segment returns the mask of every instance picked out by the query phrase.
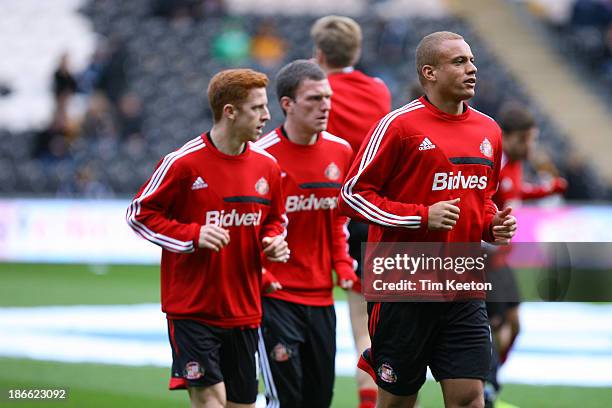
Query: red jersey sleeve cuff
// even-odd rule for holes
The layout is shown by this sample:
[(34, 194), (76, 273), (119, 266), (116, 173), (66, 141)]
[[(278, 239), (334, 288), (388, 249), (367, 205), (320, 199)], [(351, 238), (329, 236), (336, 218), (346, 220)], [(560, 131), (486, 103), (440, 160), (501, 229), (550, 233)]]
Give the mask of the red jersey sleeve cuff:
[(428, 227), (428, 219), (429, 207), (427, 206), (421, 206), (420, 210), (419, 208), (421, 219), (421, 228), (423, 231), (427, 231)]
[(493, 242), (494, 240), (493, 232), (492, 227), (492, 218), (486, 220), (485, 225), (482, 236), (482, 240), (486, 242)]
[(199, 241), (200, 235), (201, 225), (197, 224), (192, 224), (192, 232), (191, 234), (195, 250), (199, 250)]

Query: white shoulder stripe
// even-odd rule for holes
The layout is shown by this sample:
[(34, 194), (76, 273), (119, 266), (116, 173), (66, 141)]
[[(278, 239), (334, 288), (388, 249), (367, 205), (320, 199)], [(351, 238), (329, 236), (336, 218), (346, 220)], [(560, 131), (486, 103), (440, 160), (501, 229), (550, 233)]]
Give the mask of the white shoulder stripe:
[(481, 115), (486, 117), (492, 121), (497, 124), (497, 122), (490, 116), (470, 106), (468, 106), (468, 108), (475, 112), (479, 113)]
[(171, 237), (153, 231), (135, 218), (140, 214), (141, 202), (157, 190), (173, 164), (180, 158), (202, 149), (206, 146), (201, 137), (198, 137), (187, 143), (183, 147), (176, 151), (165, 156), (164, 160), (154, 173), (151, 179), (141, 195), (133, 200), (126, 214), (126, 219), (129, 225), (140, 235), (144, 238), (172, 252), (193, 252), (195, 249), (192, 241), (181, 241)]
[(345, 145), (351, 148), (350, 143), (349, 143), (344, 139), (334, 135), (326, 131), (322, 131), (324, 132), (321, 132), (322, 138), (330, 141)]
[(277, 159), (272, 155), (266, 151), (262, 148), (258, 146), (253, 146), (255, 145), (251, 144), (251, 150), (256, 153), (260, 154), (274, 160), (274, 162), (277, 162)]
[(361, 161), (357, 175), (348, 180), (342, 188), (341, 193), (346, 202), (357, 212), (366, 218), (376, 223), (387, 226), (394, 226), (415, 229), (420, 228), (421, 216), (400, 216), (383, 210), (367, 200), (359, 194), (354, 194), (352, 190), (361, 175), (367, 166), (372, 162), (378, 151), (381, 142), (390, 124), (398, 117), (404, 114), (420, 109), (424, 108), (424, 104), (416, 100), (394, 111), (385, 116), (378, 124), (373, 133), (369, 141)]
[(260, 149), (264, 150), (280, 142), (282, 140), (278, 137), (275, 138), (266, 140), (266, 141), (262, 143), (256, 142), (253, 146)]
[(254, 144), (258, 145), (259, 144), (266, 144), (264, 143), (278, 136), (276, 130), (274, 130), (263, 136), (258, 139)]

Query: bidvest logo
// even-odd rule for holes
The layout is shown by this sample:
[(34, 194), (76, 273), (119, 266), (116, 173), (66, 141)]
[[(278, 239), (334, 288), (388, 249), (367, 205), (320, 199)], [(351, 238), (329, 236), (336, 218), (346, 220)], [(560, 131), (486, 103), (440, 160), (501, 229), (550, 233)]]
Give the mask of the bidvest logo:
[(238, 213), (236, 209), (232, 209), (232, 211), (227, 213), (223, 210), (219, 211), (214, 210), (206, 212), (206, 224), (216, 225), (221, 227), (242, 226), (256, 226), (260, 225), (262, 215), (262, 211), (247, 213)]
[(324, 210), (335, 209), (337, 206), (337, 197), (327, 197), (317, 198), (314, 193), (307, 197), (300, 195), (288, 196), (286, 202), (286, 212), (289, 213), (299, 211)]
[(460, 170), (457, 175), (453, 175), (453, 172), (445, 173), (435, 173), (431, 191), (447, 190), (470, 189), (477, 189), (484, 190), (487, 185), (487, 176), (482, 176), (478, 177), (477, 175), (464, 176)]

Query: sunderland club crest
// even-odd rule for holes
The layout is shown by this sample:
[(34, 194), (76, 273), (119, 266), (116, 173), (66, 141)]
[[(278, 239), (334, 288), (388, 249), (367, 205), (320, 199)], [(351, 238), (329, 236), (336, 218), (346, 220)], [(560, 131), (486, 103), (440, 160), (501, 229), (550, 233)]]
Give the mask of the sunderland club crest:
[(198, 362), (192, 361), (193, 362), (188, 362), (185, 367), (184, 377), (189, 380), (195, 380), (200, 378), (203, 377), (204, 373), (204, 369)]
[(386, 382), (389, 383), (395, 383), (397, 380), (397, 376), (394, 370), (389, 364), (385, 363), (384, 363), (379, 367), (378, 372), (378, 376), (381, 380)]
[(491, 144), (489, 140), (485, 137), (481, 144), (480, 145), (480, 152), (485, 156), (491, 158), (493, 155), (493, 149)]
[(290, 358), (292, 353), (291, 352), (284, 344), (278, 343), (272, 350), (270, 354), (272, 360), (278, 362), (282, 362), (286, 361)]
[(340, 170), (338, 166), (333, 162), (331, 162), (326, 168), (324, 173), (327, 178), (331, 180), (338, 180), (340, 177)]
[(269, 191), (269, 185), (267, 181), (264, 177), (263, 177), (259, 179), (255, 185), (255, 190), (261, 195), (266, 195)]

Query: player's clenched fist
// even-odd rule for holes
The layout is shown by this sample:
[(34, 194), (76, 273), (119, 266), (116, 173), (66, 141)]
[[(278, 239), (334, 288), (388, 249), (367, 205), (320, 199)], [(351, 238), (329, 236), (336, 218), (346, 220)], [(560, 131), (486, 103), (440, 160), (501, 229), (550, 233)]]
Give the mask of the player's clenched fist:
[(230, 241), (229, 230), (220, 227), (216, 225), (203, 225), (200, 229), (200, 233), (198, 245), (201, 248), (206, 248), (211, 249), (218, 252), (222, 248), (227, 245)]
[(263, 252), (267, 259), (273, 262), (287, 262), (290, 255), (290, 251), (288, 245), (283, 236), (279, 235), (274, 237), (266, 237), (262, 239), (263, 248)]
[(517, 222), (515, 217), (511, 215), (512, 207), (508, 207), (501, 211), (497, 212), (492, 222), (492, 230), (495, 244), (501, 245), (505, 245), (509, 244), (517, 229)]
[(430, 206), (428, 210), (428, 229), (435, 231), (451, 231), (456, 224), (459, 217), (460, 210), (457, 205), (461, 199), (457, 198), (456, 199), (438, 202)]

